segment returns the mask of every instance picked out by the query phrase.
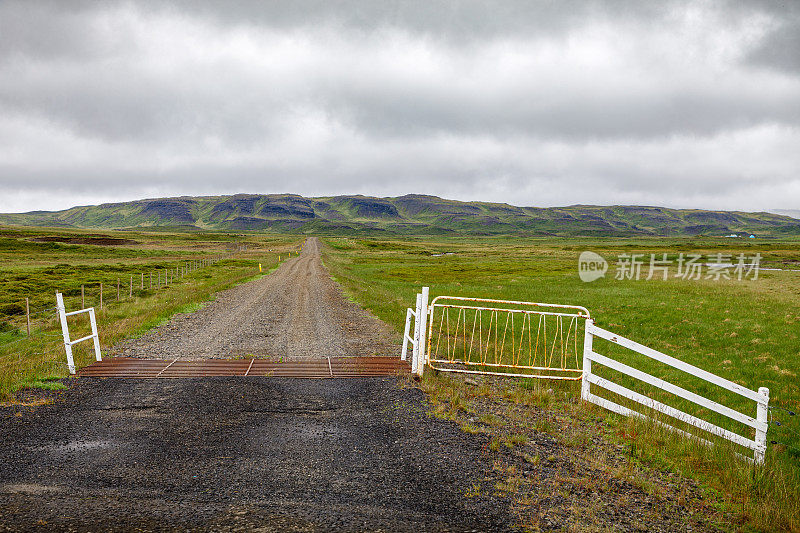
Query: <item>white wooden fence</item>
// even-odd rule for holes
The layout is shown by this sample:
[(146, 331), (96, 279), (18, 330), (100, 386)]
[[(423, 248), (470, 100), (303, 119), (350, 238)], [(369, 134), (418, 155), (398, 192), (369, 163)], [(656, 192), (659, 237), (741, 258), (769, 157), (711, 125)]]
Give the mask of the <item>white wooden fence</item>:
[[(57, 311), (60, 321), (69, 371), (72, 375), (76, 373), (75, 365), (72, 350), (73, 345), (86, 340), (93, 339), (95, 355), (97, 362), (102, 360), (94, 308), (92, 307), (70, 312), (66, 312), (62, 293), (56, 292)], [(75, 340), (70, 339), (69, 327), (67, 321), (67, 317), (80, 314), (88, 312), (89, 316), (91, 329), (91, 334)]]
[[(598, 327), (589, 318), (585, 327), (582, 392), (583, 399), (619, 414), (646, 419), (650, 417), (590, 392), (592, 384), (665, 415), (716, 436), (728, 440), (751, 450), (755, 463), (763, 463), (767, 441), (769, 389), (762, 387), (756, 392), (684, 362)], [(694, 376), (755, 402), (755, 418), (600, 354), (594, 351), (593, 342), (594, 337), (599, 337)], [(609, 368), (658, 388), (743, 424), (754, 430), (754, 440), (743, 436), (638, 393), (593, 373), (593, 363)], [(707, 443), (708, 441), (662, 422), (656, 421), (661, 425)]]

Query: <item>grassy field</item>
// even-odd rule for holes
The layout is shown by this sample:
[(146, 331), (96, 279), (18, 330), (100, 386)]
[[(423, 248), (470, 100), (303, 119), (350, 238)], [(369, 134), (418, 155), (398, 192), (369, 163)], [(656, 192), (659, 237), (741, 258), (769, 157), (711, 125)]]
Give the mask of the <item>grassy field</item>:
[[(214, 293), (259, 275), (259, 263), (264, 274), (276, 266), (280, 254), (285, 258), (288, 251), (297, 249), (297, 237), (262, 236), (226, 234), (110, 232), (103, 234), (58, 229), (0, 228), (0, 371), (0, 399), (8, 399), (12, 392), (24, 386), (57, 387), (56, 379), (68, 375), (60, 329), (55, 312), (55, 291), (63, 292), (67, 311), (80, 309), (82, 304), (95, 307), (103, 352), (123, 338), (140, 334), (179, 312), (188, 312), (210, 299)], [(88, 319), (82, 315), (70, 318), (71, 338), (79, 338), (89, 333)], [(75, 345), (77, 365), (82, 366), (92, 361), (91, 343)], [(26, 296), (31, 310), (31, 335), (27, 336)], [(100, 307), (100, 283), (103, 283), (103, 308)]]
[[(769, 448), (766, 467), (754, 470), (732, 457), (732, 447), (719, 446), (713, 452), (641, 424), (616, 418), (598, 408), (585, 406), (575, 411), (573, 400), (579, 396), (579, 383), (549, 383), (572, 417), (609, 421), (612, 432), (633, 450), (637, 458), (657, 468), (675, 470), (702, 481), (716, 495), (726, 517), (752, 529), (797, 529), (800, 525), (798, 513), (800, 458), (800, 418), (787, 413), (800, 411), (800, 331), (800, 272), (768, 270), (762, 268), (796, 269), (800, 258), (800, 245), (795, 241), (748, 241), (736, 239), (513, 239), (362, 240), (328, 239), (324, 263), (355, 299), (401, 332), (406, 307), (413, 306), (414, 296), (422, 285), (431, 286), (431, 295), (453, 295), (580, 305), (588, 308), (599, 326), (666, 353), (754, 390), (764, 386), (770, 388), (773, 423), (768, 432)], [(758, 279), (726, 280), (675, 278), (678, 254), (700, 253), (704, 261), (716, 254), (762, 256)], [(595, 350), (755, 416), (754, 404), (659, 364), (638, 357), (613, 344), (597, 340)], [(641, 280), (615, 280), (617, 256), (628, 253), (656, 254), (660, 260), (665, 252), (673, 263), (669, 279), (646, 279), (649, 263), (643, 267)], [(597, 252), (611, 263), (606, 277), (586, 284), (578, 276), (578, 254), (586, 249)], [(452, 389), (460, 401), (469, 389), (453, 385), (459, 380), (442, 374), (425, 380), (434, 397)], [(675, 400), (664, 401), (744, 434), (743, 429)], [(599, 369), (600, 373), (642, 393), (662, 400), (657, 391), (630, 384), (610, 371)]]

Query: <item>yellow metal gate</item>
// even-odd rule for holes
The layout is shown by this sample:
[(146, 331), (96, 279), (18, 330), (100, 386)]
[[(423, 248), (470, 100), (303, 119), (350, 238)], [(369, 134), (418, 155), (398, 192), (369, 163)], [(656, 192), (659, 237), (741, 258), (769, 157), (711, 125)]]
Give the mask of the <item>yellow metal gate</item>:
[(567, 305), (447, 296), (437, 296), (430, 304), (425, 362), (432, 368), (443, 371), (483, 374), (501, 374), (509, 376), (572, 380), (581, 380), (582, 345), (586, 319), (590, 318), (589, 311), (584, 307)]

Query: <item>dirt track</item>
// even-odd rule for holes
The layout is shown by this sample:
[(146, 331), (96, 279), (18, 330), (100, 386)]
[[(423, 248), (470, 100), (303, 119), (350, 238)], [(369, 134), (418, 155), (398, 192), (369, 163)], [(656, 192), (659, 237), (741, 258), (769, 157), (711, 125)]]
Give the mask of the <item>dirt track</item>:
[(300, 256), (288, 260), (275, 272), (260, 279), (217, 294), (216, 299), (198, 312), (177, 315), (166, 324), (151, 331), (141, 338), (126, 342), (115, 350), (117, 355), (147, 358), (182, 358), (191, 359), (257, 356), (262, 357), (304, 358), (308, 357), (397, 355), (400, 349), (393, 341), (393, 335), (386, 325), (344, 297), (339, 286), (331, 278), (321, 261), (319, 243), (314, 237), (307, 239)]

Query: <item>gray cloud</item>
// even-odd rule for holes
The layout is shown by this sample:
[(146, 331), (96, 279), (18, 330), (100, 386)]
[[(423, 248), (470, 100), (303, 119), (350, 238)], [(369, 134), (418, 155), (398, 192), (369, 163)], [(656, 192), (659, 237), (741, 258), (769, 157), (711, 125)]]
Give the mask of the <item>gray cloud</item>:
[(72, 204), (170, 194), (294, 191), (305, 194), (400, 194), (415, 192), (534, 205), (585, 203), (629, 203), (750, 209), (793, 207), (800, 199), (800, 79), (798, 42), (800, 10), (794, 3), (717, 1), (469, 2), (209, 2), (183, 1), (170, 2), (0, 2), (0, 211), (66, 207)]

